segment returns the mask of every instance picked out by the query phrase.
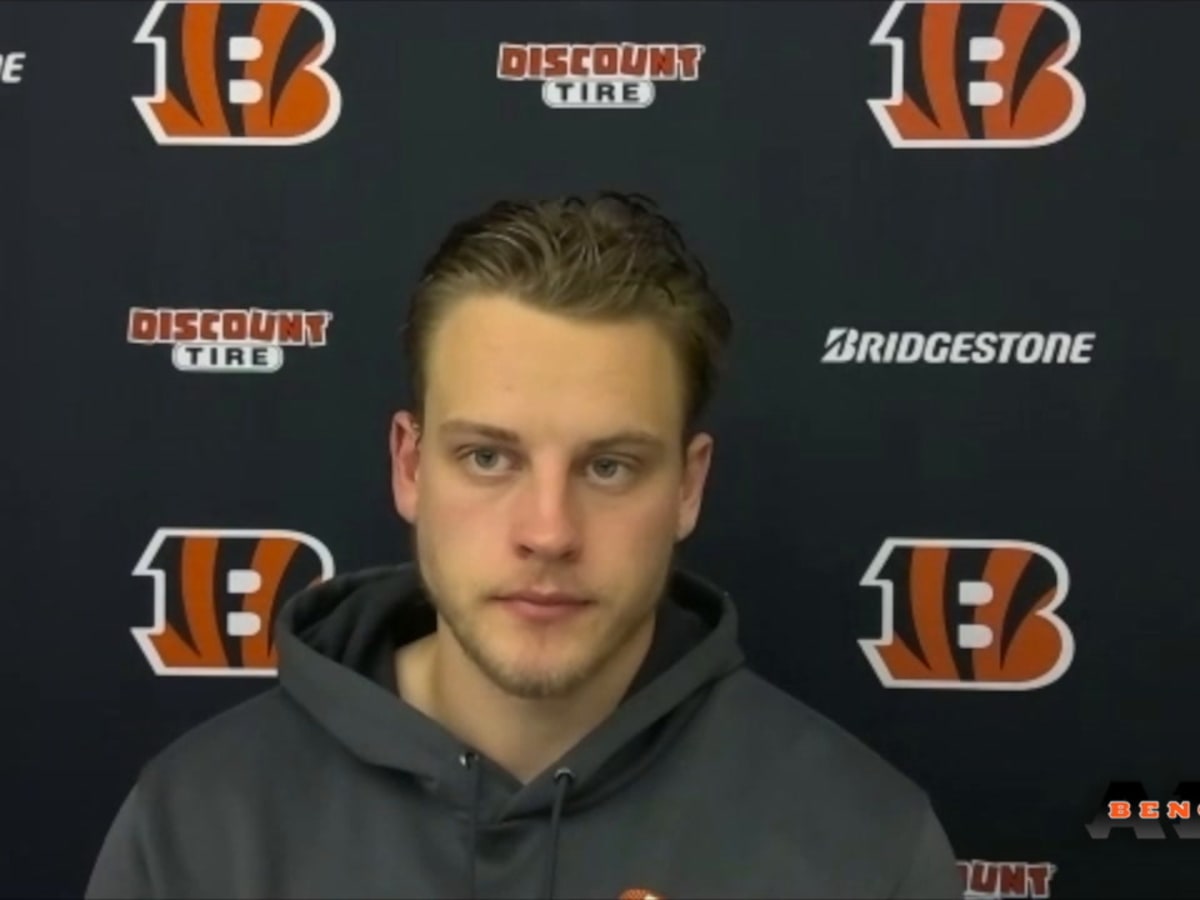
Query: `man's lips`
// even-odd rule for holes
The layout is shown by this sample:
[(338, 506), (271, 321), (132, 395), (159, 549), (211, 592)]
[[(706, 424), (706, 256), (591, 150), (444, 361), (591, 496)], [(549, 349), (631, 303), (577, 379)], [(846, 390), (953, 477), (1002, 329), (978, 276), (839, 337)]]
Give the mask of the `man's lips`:
[(548, 593), (523, 591), (496, 597), (503, 607), (526, 621), (539, 622), (553, 622), (574, 616), (590, 606), (590, 602), (578, 596), (564, 593)]
[(583, 605), (589, 601), (576, 595), (558, 592), (544, 592), (522, 591), (510, 594), (500, 595), (497, 599), (504, 601), (518, 601), (524, 603), (545, 606), (572, 605)]

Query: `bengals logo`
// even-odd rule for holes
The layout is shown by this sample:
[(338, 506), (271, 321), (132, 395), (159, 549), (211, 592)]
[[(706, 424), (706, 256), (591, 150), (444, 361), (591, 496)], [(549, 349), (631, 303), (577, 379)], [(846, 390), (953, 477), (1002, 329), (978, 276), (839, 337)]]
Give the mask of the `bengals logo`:
[(872, 38), (871, 45), (892, 48), (892, 95), (888, 100), (872, 99), (867, 103), (894, 148), (1027, 148), (1044, 146), (1064, 139), (1078, 127), (1084, 113), (1085, 95), (1079, 80), (1064, 67), (1076, 56), (1080, 41), (1080, 27), (1071, 9), (1053, 0), (977, 0), (970, 2), (895, 0)]
[(1058, 680), (1072, 663), (1074, 639), (1066, 624), (1054, 613), (1067, 595), (1069, 580), (1067, 568), (1057, 553), (1034, 543), (1004, 540), (936, 540), (893, 538), (885, 540), (860, 584), (882, 590), (882, 636), (858, 641), (877, 676), (886, 687), (992, 690), (1029, 690), (1044, 687)]
[(336, 40), (331, 17), (312, 0), (156, 0), (133, 42), (155, 46), (155, 94), (132, 99), (155, 140), (162, 145), (296, 145), (315, 141), (330, 131), (340, 115), (341, 97), (338, 85), (321, 66), (330, 58)]
[(324, 544), (309, 535), (293, 531), (161, 528), (153, 536), (132, 573), (154, 579), (154, 624), (150, 626), (131, 630), (156, 675), (275, 676), (276, 653), (271, 634), (278, 609), (287, 598), (312, 584), (333, 577), (333, 556)]

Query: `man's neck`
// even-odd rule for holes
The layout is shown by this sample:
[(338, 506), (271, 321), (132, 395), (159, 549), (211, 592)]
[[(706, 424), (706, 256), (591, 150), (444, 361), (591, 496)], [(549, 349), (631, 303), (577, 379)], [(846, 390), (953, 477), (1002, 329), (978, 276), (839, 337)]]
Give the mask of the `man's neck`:
[(449, 630), (440, 623), (437, 631), (396, 651), (397, 685), (402, 698), (526, 784), (551, 765), (613, 712), (627, 691), (648, 651), (654, 627), (653, 620), (635, 636), (590, 680), (567, 697), (531, 700), (515, 697), (502, 691), (465, 655)]

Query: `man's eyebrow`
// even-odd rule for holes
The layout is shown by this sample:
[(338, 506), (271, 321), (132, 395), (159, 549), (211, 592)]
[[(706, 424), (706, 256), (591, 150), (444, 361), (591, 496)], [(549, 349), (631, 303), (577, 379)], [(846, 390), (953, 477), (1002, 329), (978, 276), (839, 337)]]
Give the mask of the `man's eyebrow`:
[[(486, 423), (462, 419), (453, 419), (440, 424), (439, 433), (444, 437), (479, 437), (511, 445), (521, 444), (520, 436), (514, 431)], [(638, 446), (653, 450), (662, 449), (665, 445), (663, 440), (650, 432), (638, 429), (626, 429), (605, 437), (592, 440), (586, 444), (586, 449), (593, 451), (607, 449), (619, 446)]]
[(504, 443), (515, 444), (520, 442), (519, 436), (513, 431), (484, 423), (461, 419), (451, 419), (441, 424), (438, 430), (441, 435), (445, 437), (459, 436), (464, 437), (481, 437)]

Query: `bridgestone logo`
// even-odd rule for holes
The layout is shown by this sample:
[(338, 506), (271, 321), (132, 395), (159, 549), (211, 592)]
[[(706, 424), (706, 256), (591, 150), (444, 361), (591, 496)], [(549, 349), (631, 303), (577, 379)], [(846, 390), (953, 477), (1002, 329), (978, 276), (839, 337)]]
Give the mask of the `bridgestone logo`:
[(1091, 360), (1096, 333), (1024, 332), (874, 332), (841, 327), (829, 330), (821, 363), (892, 364), (1089, 364)]

